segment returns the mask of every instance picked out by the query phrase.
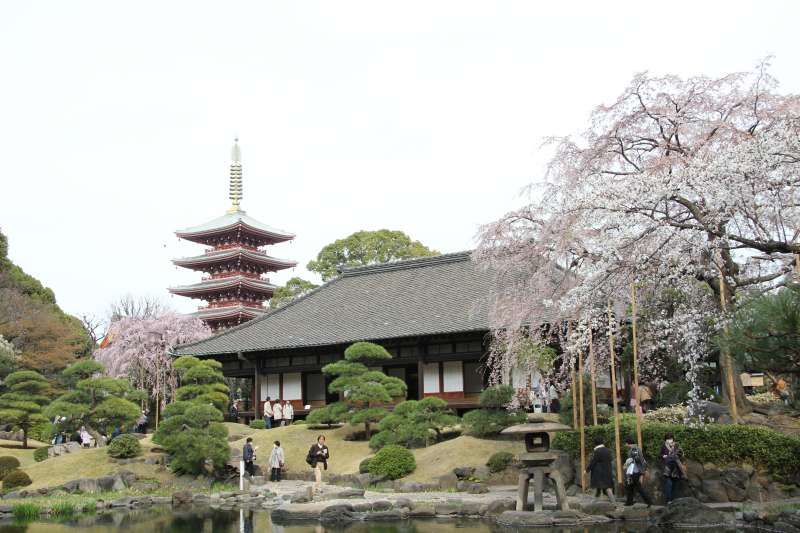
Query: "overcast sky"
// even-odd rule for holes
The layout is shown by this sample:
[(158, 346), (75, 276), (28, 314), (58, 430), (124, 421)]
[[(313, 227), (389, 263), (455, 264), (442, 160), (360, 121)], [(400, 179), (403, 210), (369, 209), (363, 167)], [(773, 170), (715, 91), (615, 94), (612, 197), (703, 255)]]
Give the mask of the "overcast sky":
[(178, 242), (173, 231), (221, 216), (228, 206), (227, 185), (231, 140), (238, 134), (243, 156), (245, 211), (264, 223), (297, 233), (296, 242), (271, 247), (270, 254), (298, 260), (300, 267), (270, 278), (279, 284), (292, 275), (309, 276), (303, 267), (325, 244), (358, 230), (397, 229), (444, 253), (473, 248), (477, 228), (521, 203), (520, 189), (540, 177), (547, 154), (539, 148), (544, 137), (582, 131), (594, 106), (614, 100), (636, 72), (715, 75), (750, 69), (764, 56), (775, 55), (772, 71), (786, 92), (800, 92), (797, 26), (799, 2), (619, 2), (379, 1), (91, 2), (58, 0), (3, 2), (0, 11), (0, 227), (9, 238), (11, 259), (55, 290), (59, 303), (70, 313), (104, 313), (110, 301), (126, 293), (159, 296), (180, 311), (192, 311), (198, 302), (167, 295), (166, 286), (199, 281), (200, 274), (175, 268), (170, 258), (201, 253), (203, 246)]

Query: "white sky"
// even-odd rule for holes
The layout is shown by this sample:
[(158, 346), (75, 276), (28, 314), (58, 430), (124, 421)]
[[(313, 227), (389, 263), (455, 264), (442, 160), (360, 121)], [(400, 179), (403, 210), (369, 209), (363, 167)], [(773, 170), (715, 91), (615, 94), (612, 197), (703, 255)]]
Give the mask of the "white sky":
[(396, 228), (445, 253), (470, 248), (478, 227), (520, 204), (520, 188), (540, 176), (546, 155), (540, 148), (543, 137), (580, 131), (594, 106), (615, 99), (636, 72), (715, 75), (752, 68), (764, 56), (775, 54), (772, 71), (786, 92), (799, 92), (798, 2), (610, 2), (380, 1), (92, 2), (55, 0), (2, 2), (0, 16), (0, 226), (10, 239), (10, 258), (53, 289), (65, 311), (104, 313), (110, 301), (126, 293), (160, 296), (180, 311), (194, 310), (197, 301), (167, 295), (166, 286), (199, 281), (200, 274), (174, 268), (169, 258), (202, 253), (202, 246), (178, 242), (172, 231), (221, 216), (227, 207), (227, 180), (231, 140), (239, 135), (243, 154), (245, 210), (261, 222), (297, 233), (296, 242), (270, 248), (272, 255), (299, 260), (298, 269), (270, 277), (279, 284), (292, 275), (308, 276), (303, 266), (327, 243), (361, 229)]

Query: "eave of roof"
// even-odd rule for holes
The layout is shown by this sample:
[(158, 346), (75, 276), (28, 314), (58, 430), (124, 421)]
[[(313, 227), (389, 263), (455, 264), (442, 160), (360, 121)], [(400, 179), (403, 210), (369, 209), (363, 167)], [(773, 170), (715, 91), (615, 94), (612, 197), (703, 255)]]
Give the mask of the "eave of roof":
[(239, 275), (224, 278), (212, 279), (203, 281), (199, 283), (169, 288), (169, 291), (175, 294), (207, 292), (213, 290), (219, 290), (242, 286), (255, 291), (267, 291), (272, 292), (278, 287), (264, 280), (251, 278)]
[(236, 306), (200, 309), (191, 315), (205, 320), (214, 319), (220, 319), (237, 317), (241, 315), (249, 316), (253, 318), (262, 316), (268, 310), (264, 309), (258, 309), (251, 307), (239, 305)]
[(216, 235), (226, 233), (240, 226), (253, 234), (260, 235), (267, 237), (274, 242), (282, 242), (294, 239), (295, 235), (286, 231), (271, 227), (256, 220), (248, 215), (243, 211), (238, 211), (233, 213), (227, 213), (222, 216), (200, 225), (187, 228), (182, 230), (176, 231), (176, 235), (180, 237), (189, 239)]
[(201, 255), (181, 258), (172, 260), (173, 264), (180, 266), (203, 265), (209, 265), (228, 260), (238, 256), (256, 264), (277, 266), (281, 269), (293, 267), (297, 265), (296, 261), (280, 259), (268, 255), (262, 252), (258, 252), (240, 247), (221, 250), (217, 250)]

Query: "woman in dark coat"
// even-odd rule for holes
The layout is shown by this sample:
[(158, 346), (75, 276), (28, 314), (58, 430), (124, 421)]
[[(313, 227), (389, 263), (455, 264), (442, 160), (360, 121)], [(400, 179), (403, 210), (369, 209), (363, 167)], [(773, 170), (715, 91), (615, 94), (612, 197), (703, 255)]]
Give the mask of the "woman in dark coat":
[(306, 460), (309, 465), (314, 469), (315, 477), (315, 483), (314, 487), (315, 491), (319, 491), (322, 481), (322, 465), (326, 471), (328, 468), (327, 462), (330, 458), (330, 453), (329, 449), (325, 443), (326, 438), (322, 435), (319, 435), (315, 444), (313, 444), (309, 450)]
[(599, 497), (603, 491), (612, 503), (616, 503), (613, 492), (612, 456), (611, 451), (605, 447), (603, 438), (599, 436), (595, 438), (595, 447), (589, 464), (586, 471), (591, 474), (590, 486), (596, 489), (595, 497)]
[(670, 503), (673, 499), (674, 493), (680, 480), (685, 478), (685, 468), (682, 463), (683, 451), (674, 440), (673, 434), (667, 433), (665, 437), (660, 454), (662, 458), (663, 464), (664, 491), (666, 503)]

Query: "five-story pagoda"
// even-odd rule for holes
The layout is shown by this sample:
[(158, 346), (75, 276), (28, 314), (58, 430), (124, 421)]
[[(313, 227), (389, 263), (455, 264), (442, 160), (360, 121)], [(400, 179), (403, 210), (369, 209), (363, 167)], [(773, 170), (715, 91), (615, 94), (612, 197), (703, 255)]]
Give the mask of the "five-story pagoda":
[(171, 293), (207, 301), (207, 306), (201, 306), (195, 314), (215, 330), (230, 327), (259, 316), (265, 312), (263, 302), (271, 298), (276, 287), (263, 275), (296, 266), (296, 262), (272, 257), (264, 252), (263, 247), (292, 240), (294, 235), (265, 225), (248, 216), (240, 207), (242, 196), (242, 173), (241, 156), (237, 138), (232, 150), (232, 161), (230, 171), (230, 199), (232, 204), (225, 215), (201, 225), (177, 231), (177, 237), (211, 247), (202, 255), (173, 260), (174, 265), (207, 273), (200, 283), (169, 288)]

